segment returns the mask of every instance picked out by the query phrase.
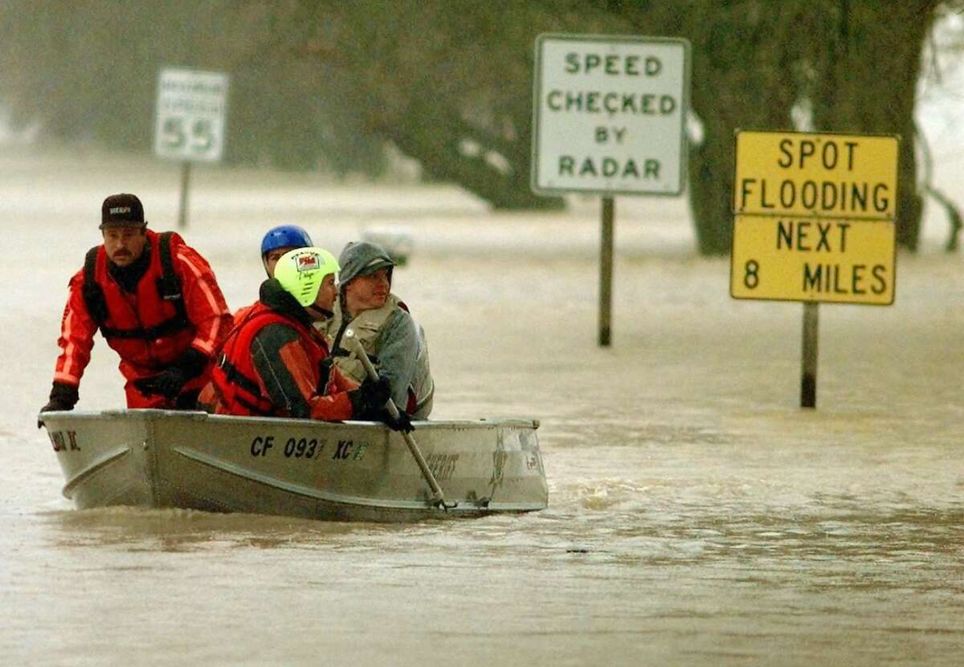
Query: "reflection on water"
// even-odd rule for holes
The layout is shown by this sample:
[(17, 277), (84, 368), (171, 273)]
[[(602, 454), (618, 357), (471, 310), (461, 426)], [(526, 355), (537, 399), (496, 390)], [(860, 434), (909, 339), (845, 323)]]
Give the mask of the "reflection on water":
[(174, 509), (156, 510), (127, 507), (49, 512), (42, 515), (48, 527), (56, 530), (52, 533), (55, 547), (110, 547), (136, 551), (193, 552), (211, 549), (254, 547), (268, 549), (323, 543), (347, 534), (363, 534), (371, 528), (366, 524), (311, 521), (291, 518), (244, 514), (216, 514), (191, 510)]

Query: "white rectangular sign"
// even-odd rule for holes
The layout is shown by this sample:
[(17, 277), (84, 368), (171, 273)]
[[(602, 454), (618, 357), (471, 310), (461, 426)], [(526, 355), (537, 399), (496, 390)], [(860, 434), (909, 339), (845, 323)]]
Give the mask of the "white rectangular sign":
[(685, 180), (686, 144), (684, 129), (689, 93), (689, 44), (685, 39), (620, 36), (544, 34), (537, 37), (534, 94), (533, 154), (531, 179), (534, 192), (553, 196), (567, 192), (594, 192), (604, 194), (681, 194)]
[(215, 162), (221, 160), (223, 152), (228, 84), (228, 76), (224, 73), (171, 68), (161, 69), (159, 78), (155, 130), (155, 152), (161, 157), (186, 161)]

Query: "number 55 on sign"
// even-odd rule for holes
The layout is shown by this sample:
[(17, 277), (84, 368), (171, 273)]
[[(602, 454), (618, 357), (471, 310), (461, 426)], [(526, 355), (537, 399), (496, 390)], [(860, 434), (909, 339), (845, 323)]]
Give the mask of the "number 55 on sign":
[(228, 75), (221, 73), (183, 69), (165, 68), (160, 71), (159, 79), (155, 131), (155, 151), (160, 157), (184, 161), (218, 162), (223, 153), (228, 83)]

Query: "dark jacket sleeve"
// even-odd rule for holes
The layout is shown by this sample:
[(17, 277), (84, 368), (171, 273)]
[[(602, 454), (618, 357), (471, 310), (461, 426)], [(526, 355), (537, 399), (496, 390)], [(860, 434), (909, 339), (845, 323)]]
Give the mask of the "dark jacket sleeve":
[(352, 415), (352, 406), (346, 391), (331, 395), (319, 394), (317, 388), (319, 377), (295, 330), (281, 324), (272, 324), (265, 327), (252, 341), (251, 352), (255, 368), (265, 389), (273, 404), (293, 418), (308, 418), (332, 421), (350, 419)]

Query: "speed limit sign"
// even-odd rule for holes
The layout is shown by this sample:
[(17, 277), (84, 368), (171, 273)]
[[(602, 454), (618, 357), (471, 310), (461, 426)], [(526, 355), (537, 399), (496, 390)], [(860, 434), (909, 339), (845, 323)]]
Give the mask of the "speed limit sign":
[(162, 157), (186, 161), (216, 162), (220, 160), (223, 153), (228, 81), (228, 76), (222, 73), (184, 69), (165, 68), (160, 71), (159, 79), (155, 129), (155, 153)]

